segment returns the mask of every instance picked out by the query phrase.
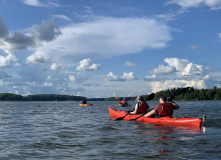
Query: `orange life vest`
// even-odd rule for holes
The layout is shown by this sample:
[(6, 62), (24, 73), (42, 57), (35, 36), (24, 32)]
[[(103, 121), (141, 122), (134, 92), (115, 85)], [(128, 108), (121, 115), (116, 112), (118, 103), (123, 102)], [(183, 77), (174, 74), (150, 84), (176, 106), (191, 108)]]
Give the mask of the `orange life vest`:
[(126, 103), (127, 105), (127, 100), (126, 102), (125, 100), (121, 103), (125, 105)]
[(162, 104), (162, 109), (159, 113), (160, 116), (172, 116), (174, 108), (175, 107), (171, 104), (173, 103), (162, 103), (161, 106)]

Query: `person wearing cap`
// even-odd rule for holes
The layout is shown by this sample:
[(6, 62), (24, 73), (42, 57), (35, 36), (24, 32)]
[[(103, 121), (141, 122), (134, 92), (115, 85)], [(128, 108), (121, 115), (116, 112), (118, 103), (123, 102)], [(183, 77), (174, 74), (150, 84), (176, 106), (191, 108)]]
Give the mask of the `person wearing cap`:
[[(165, 95), (161, 95), (159, 98), (159, 102), (161, 103), (156, 106), (150, 111), (146, 114), (145, 113), (144, 117), (152, 117), (156, 115), (154, 114), (156, 114), (161, 117), (166, 116), (172, 116), (174, 108), (175, 109), (179, 109), (179, 106), (174, 102), (172, 100), (169, 96), (168, 99)], [(166, 101), (170, 101), (170, 103), (166, 103)]]
[(128, 113), (132, 114), (140, 114), (147, 113), (147, 112), (149, 108), (148, 104), (145, 102), (143, 96), (139, 96), (136, 98), (137, 104), (135, 106), (135, 110), (131, 112)]

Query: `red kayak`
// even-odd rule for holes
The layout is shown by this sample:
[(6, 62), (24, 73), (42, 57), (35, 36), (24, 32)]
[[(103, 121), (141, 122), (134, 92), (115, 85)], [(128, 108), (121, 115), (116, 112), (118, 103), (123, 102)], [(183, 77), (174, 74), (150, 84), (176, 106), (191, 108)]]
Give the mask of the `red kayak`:
[(190, 126), (197, 127), (201, 128), (201, 124), (202, 120), (201, 118), (176, 118), (168, 116), (164, 117), (158, 118), (145, 117), (140, 114), (134, 115), (127, 114), (127, 112), (123, 110), (119, 110), (115, 109), (109, 107), (109, 111), (111, 119), (112, 118), (119, 118), (124, 117), (123, 120), (134, 120), (147, 123), (158, 124), (162, 125), (185, 126)]

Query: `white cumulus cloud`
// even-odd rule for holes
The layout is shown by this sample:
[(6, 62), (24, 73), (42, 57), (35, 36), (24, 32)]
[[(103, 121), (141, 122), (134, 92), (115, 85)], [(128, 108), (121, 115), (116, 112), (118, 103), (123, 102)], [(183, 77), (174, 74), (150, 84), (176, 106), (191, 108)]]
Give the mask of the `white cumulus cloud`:
[(220, 10), (221, 5), (221, 1), (219, 0), (171, 0), (167, 3), (170, 4), (176, 4), (180, 6), (185, 9), (192, 7), (197, 8), (195, 7), (206, 6), (211, 7), (212, 10), (218, 9), (219, 8)]
[(49, 86), (53, 86), (53, 84), (48, 82), (45, 82), (43, 85), (43, 86), (48, 87)]
[(93, 61), (89, 59), (85, 59), (79, 62), (80, 63), (79, 66), (76, 67), (76, 70), (81, 71), (90, 71), (99, 70), (101, 66), (100, 64), (93, 64), (95, 63), (92, 64)]
[[(202, 65), (195, 64), (186, 59), (172, 58), (166, 58), (165, 57), (164, 62), (168, 63), (168, 66), (161, 65), (156, 69), (155, 69), (150, 73), (154, 73), (154, 75), (150, 76), (146, 76), (144, 80), (149, 81), (151, 86), (153, 90), (153, 92), (158, 92), (156, 91), (164, 90), (169, 88), (186, 87), (190, 86), (196, 88), (200, 89), (203, 88), (210, 88), (214, 87), (214, 85), (218, 84), (221, 82), (215, 80), (210, 76), (212, 75), (207, 74), (208, 71), (212, 71), (213, 69), (209, 67), (205, 67)], [(171, 68), (169, 67), (174, 67), (176, 72), (175, 71), (175, 75), (168, 76), (164, 77), (161, 74), (161, 77), (156, 77), (155, 73), (156, 74), (171, 73), (168, 68)]]
[(62, 70), (63, 69), (63, 65), (60, 63), (61, 64), (53, 63), (50, 68), (52, 70)]
[(202, 65), (194, 64), (190, 62), (186, 59), (172, 58), (165, 58), (164, 62), (165, 61), (169, 66), (176, 67), (174, 68), (178, 71), (177, 74), (181, 74), (183, 76), (188, 75), (199, 74), (203, 72), (203, 67)]
[(1, 51), (0, 49), (0, 68), (6, 68), (10, 67), (12, 64), (16, 64), (14, 63), (18, 60), (17, 59), (13, 53), (7, 50), (3, 50)]
[(131, 80), (135, 79), (134, 74), (133, 72), (128, 72), (130, 73), (123, 73), (123, 76), (121, 76), (122, 79), (127, 80)]
[[(50, 60), (55, 62), (60, 63), (72, 64), (86, 57), (91, 57), (93, 54), (93, 59), (97, 59), (108, 58), (115, 56), (129, 54), (133, 53), (137, 53), (147, 48), (162, 48), (167, 46), (167, 44), (172, 38), (170, 34), (172, 30), (170, 27), (163, 23), (161, 23), (154, 19), (142, 18), (122, 18), (98, 17), (94, 17), (91, 21), (79, 23), (73, 23), (68, 26), (61, 28), (57, 31), (57, 30), (49, 32), (48, 37), (50, 40), (55, 37), (51, 36), (51, 39), (50, 37), (51, 34), (57, 36), (54, 40), (43, 43), (40, 47), (39, 46), (33, 54), (33, 56), (40, 57), (46, 57)], [(35, 28), (38, 32), (43, 33), (43, 31)], [(42, 37), (42, 35), (34, 34), (38, 37)]]
[(26, 62), (29, 63), (45, 63), (46, 62), (46, 58), (45, 57), (41, 55), (36, 55), (38, 56), (34, 55), (32, 55), (28, 57), (27, 58)]
[(122, 74), (124, 75), (120, 77), (115, 75), (111, 72), (109, 72), (109, 74), (105, 76), (104, 77), (106, 81), (121, 81), (132, 80), (136, 79), (133, 72), (125, 73)]
[(77, 78), (73, 75), (70, 75), (69, 78), (71, 81), (75, 81), (76, 79)]
[(155, 69), (152, 71), (149, 72), (152, 74), (166, 74), (176, 72), (176, 68), (173, 66), (169, 66), (159, 65), (157, 69)]
[(23, 0), (22, 2), (27, 5), (34, 6), (42, 6), (43, 4), (38, 0)]
[(197, 74), (201, 74), (203, 70), (203, 66), (202, 65), (192, 64), (194, 63), (191, 63), (187, 64), (187, 65), (183, 72), (181, 73), (184, 75), (190, 75)]

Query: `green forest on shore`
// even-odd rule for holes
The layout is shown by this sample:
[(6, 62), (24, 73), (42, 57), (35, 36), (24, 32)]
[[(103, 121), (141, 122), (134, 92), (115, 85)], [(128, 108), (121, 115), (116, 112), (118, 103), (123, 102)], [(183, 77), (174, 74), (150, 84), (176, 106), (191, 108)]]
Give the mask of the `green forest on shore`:
[[(121, 100), (124, 98), (128, 101), (133, 101), (137, 98), (135, 97), (120, 97), (100, 98), (87, 98), (83, 96), (64, 95), (52, 94), (44, 94), (32, 95), (24, 96), (16, 94), (10, 93), (0, 93), (0, 101), (81, 101), (84, 97), (88, 101), (112, 101)], [(209, 100), (221, 100), (221, 88), (213, 87), (213, 89), (195, 89), (192, 87), (179, 94), (178, 94), (180, 90), (184, 89), (185, 88), (181, 88), (177, 88), (169, 89), (160, 91), (155, 93), (156, 94), (154, 99), (152, 100), (158, 100), (159, 95), (165, 95), (169, 97), (176, 95), (175, 100), (190, 101)], [(146, 99), (148, 95), (143, 95), (145, 100)]]

